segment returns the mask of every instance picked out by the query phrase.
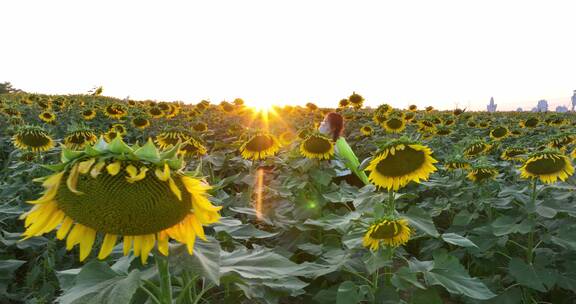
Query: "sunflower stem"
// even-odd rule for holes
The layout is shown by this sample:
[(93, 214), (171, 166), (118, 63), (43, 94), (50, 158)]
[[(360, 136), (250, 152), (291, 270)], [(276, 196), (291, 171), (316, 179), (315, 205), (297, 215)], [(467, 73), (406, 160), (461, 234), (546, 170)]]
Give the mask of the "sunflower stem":
[(164, 304), (172, 304), (173, 301), (172, 296), (171, 284), (171, 280), (168, 261), (164, 258), (159, 256), (160, 255), (155, 255), (156, 265), (157, 265), (160, 278), (160, 283), (161, 297), (160, 301)]
[[(534, 231), (536, 227), (536, 223), (531, 223), (531, 228), (528, 237), (527, 251), (527, 255), (526, 259), (529, 264), (532, 264), (534, 252)], [(537, 189), (536, 185), (536, 179), (533, 179), (532, 186), (532, 190), (529, 205), (527, 209), (528, 213), (529, 211), (528, 217), (530, 221), (534, 221), (534, 214), (536, 207), (536, 198), (537, 194), (536, 189)]]
[(388, 200), (387, 202), (388, 212), (387, 212), (389, 216), (394, 216), (395, 210), (395, 199), (394, 192), (392, 191), (388, 191)]

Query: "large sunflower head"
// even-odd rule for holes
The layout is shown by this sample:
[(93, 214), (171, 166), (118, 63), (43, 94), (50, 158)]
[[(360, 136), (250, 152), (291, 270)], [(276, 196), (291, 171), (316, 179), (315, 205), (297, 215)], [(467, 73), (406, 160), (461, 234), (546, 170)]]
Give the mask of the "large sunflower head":
[(347, 99), (341, 99), (339, 102), (338, 107), (341, 108), (345, 108), (349, 106), (350, 104), (349, 100)]
[(243, 158), (251, 160), (256, 160), (263, 159), (269, 156), (271, 156), (277, 153), (280, 147), (280, 144), (276, 137), (270, 134), (263, 132), (258, 132), (252, 136), (242, 144), (239, 150)]
[(44, 122), (47, 123), (51, 123), (56, 120), (56, 115), (53, 113), (49, 111), (45, 111), (41, 113), (37, 116)]
[(477, 165), (470, 169), (470, 170), (467, 176), (468, 179), (474, 182), (482, 182), (487, 180), (491, 180), (495, 179), (498, 173), (498, 172), (494, 167), (487, 165)]
[(571, 144), (575, 141), (576, 137), (574, 134), (570, 133), (562, 133), (552, 137), (549, 141), (548, 144), (549, 147), (552, 148), (564, 150), (567, 146)]
[(163, 111), (158, 107), (154, 106), (153, 106), (148, 109), (148, 114), (153, 118), (160, 118), (164, 116), (165, 115)]
[(348, 100), (353, 107), (359, 109), (357, 108), (361, 108), (365, 99), (360, 95), (355, 92), (353, 92), (353, 94), (348, 97)]
[(405, 244), (409, 241), (412, 231), (406, 219), (392, 219), (382, 218), (370, 225), (365, 234), (363, 240), (363, 246), (367, 247), (373, 251), (379, 250), (378, 249), (381, 244), (390, 247), (397, 247)]
[(316, 133), (312, 133), (305, 139), (301, 142), (300, 147), (300, 151), (302, 155), (306, 157), (311, 159), (315, 159), (324, 160), (329, 159), (333, 156), (334, 152), (334, 145), (331, 139), (327, 137), (322, 134)]
[(543, 182), (549, 184), (556, 182), (559, 179), (563, 181), (574, 174), (574, 169), (569, 158), (556, 149), (546, 149), (546, 150), (533, 153), (528, 158), (520, 169), (521, 177), (527, 179), (538, 178)]
[(168, 243), (170, 238), (187, 245), (188, 251), (192, 254), (196, 237), (206, 240), (202, 226), (217, 222), (220, 216), (218, 212), (221, 208), (211, 204), (206, 193), (211, 187), (200, 179), (191, 176), (182, 171), (183, 163), (181, 159), (175, 158), (177, 148), (160, 154), (150, 139), (143, 147), (134, 149), (125, 144), (119, 137), (108, 144), (102, 140), (82, 151), (71, 151), (63, 148), (61, 164), (51, 167), (56, 173), (41, 179), (46, 192), (39, 199), (28, 202), (35, 206), (22, 216), (26, 229), (23, 235), (25, 239), (47, 233), (58, 228), (56, 236), (61, 240), (66, 239), (66, 248), (69, 250), (79, 243), (81, 262), (88, 257), (99, 233), (103, 236), (98, 258), (103, 259), (109, 255), (120, 237), (123, 241), (123, 251), (126, 256), (133, 247), (134, 256), (139, 256), (145, 264), (149, 254), (156, 244), (159, 252), (168, 255)]
[(400, 133), (404, 130), (406, 126), (406, 122), (401, 116), (395, 115), (391, 115), (387, 117), (387, 119), (382, 123), (382, 127), (389, 133)]
[(393, 111), (393, 107), (387, 104), (383, 104), (381, 105), (376, 108), (374, 115), (386, 116), (387, 115), (391, 112)]
[(70, 149), (75, 150), (79, 150), (83, 149), (86, 145), (93, 145), (97, 141), (97, 137), (95, 133), (91, 129), (87, 127), (81, 127), (71, 130), (64, 138), (64, 145)]
[(52, 149), (55, 145), (53, 140), (48, 133), (42, 127), (26, 125), (19, 128), (12, 138), (12, 141), (15, 147), (21, 150), (26, 151), (38, 152), (45, 151)]
[(430, 148), (409, 140), (403, 139), (394, 140), (383, 146), (373, 158), (365, 170), (370, 171), (368, 178), (376, 186), (396, 191), (405, 186), (412, 181), (419, 183), (422, 180), (427, 180), (430, 174), (437, 170), (434, 165), (437, 161), (431, 156), (432, 152)]
[(492, 146), (480, 140), (476, 140), (468, 145), (464, 150), (464, 155), (469, 158), (475, 157), (480, 155), (485, 154), (490, 150), (491, 147)]
[(417, 105), (412, 104), (412, 106), (411, 104), (408, 108), (408, 110), (412, 112), (416, 112), (417, 110)]

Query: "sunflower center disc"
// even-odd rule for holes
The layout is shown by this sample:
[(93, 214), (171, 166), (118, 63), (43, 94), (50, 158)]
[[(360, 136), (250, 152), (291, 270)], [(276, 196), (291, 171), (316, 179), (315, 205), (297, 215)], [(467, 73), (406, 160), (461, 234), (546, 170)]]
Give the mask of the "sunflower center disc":
[(507, 130), (505, 128), (501, 127), (500, 127), (493, 130), (492, 134), (494, 137), (499, 138), (505, 136), (507, 134)]
[(398, 224), (393, 222), (388, 222), (390, 223), (385, 223), (381, 224), (372, 232), (371, 237), (375, 239), (390, 239), (400, 234), (402, 230), (402, 226)]
[(400, 119), (392, 118), (387, 121), (388, 128), (389, 126), (392, 129), (400, 129), (398, 128), (402, 127), (402, 121)]
[(50, 142), (49, 138), (43, 134), (39, 132), (27, 132), (21, 135), (20, 136), (20, 141), (26, 145), (26, 146), (33, 147), (42, 147), (46, 145)]
[(247, 143), (246, 148), (249, 151), (253, 151), (258, 152), (266, 150), (273, 146), (273, 140), (267, 136), (263, 135), (257, 135)]
[(493, 175), (490, 171), (484, 170), (479, 170), (478, 172), (474, 174), (475, 177), (477, 181), (483, 181), (483, 180), (491, 178)]
[(527, 164), (525, 169), (530, 173), (537, 175), (544, 175), (557, 173), (564, 169), (566, 165), (564, 159), (543, 158), (529, 163)]
[(537, 125), (538, 121), (537, 119), (531, 118), (527, 120), (526, 119), (525, 126), (530, 127), (535, 127)]
[(376, 167), (376, 170), (381, 174), (388, 177), (397, 177), (406, 175), (411, 173), (417, 170), (424, 164), (425, 160), (425, 155), (423, 151), (418, 151), (408, 146), (405, 146), (404, 150), (400, 150), (396, 151), (394, 155), (388, 154), (388, 156), (380, 161)]
[(323, 138), (317, 137), (309, 137), (304, 143), (304, 149), (310, 153), (315, 154), (324, 154), (329, 152), (331, 148), (331, 145), (329, 141)]
[(80, 195), (72, 193), (64, 181), (60, 185), (56, 199), (59, 207), (68, 216), (77, 222), (101, 232), (119, 235), (139, 235), (156, 233), (180, 222), (190, 211), (190, 204), (191, 198), (178, 177), (173, 177), (179, 189), (182, 189), (182, 202), (171, 192), (167, 182), (160, 181), (149, 171), (145, 179), (132, 183), (127, 183), (124, 169), (114, 177), (103, 171), (95, 180), (88, 174), (78, 176), (77, 190), (85, 193)]

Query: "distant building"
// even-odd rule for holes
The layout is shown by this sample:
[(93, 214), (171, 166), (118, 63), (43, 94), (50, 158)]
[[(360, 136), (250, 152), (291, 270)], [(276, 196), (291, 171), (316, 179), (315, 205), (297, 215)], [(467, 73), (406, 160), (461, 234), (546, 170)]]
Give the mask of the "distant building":
[(548, 110), (548, 104), (547, 100), (541, 99), (543, 100), (539, 100), (536, 109), (537, 109), (536, 112), (547, 112)]
[(494, 99), (495, 98), (491, 97), (490, 102), (487, 106), (487, 111), (491, 113), (496, 111), (497, 106), (498, 105), (494, 103)]
[(522, 112), (524, 110), (520, 107), (519, 107), (515, 110), (518, 112)]

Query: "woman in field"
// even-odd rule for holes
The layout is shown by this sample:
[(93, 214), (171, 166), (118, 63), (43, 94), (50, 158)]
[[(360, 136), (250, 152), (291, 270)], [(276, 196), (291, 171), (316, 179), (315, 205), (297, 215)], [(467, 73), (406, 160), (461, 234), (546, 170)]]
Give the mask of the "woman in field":
[(344, 130), (344, 120), (341, 114), (331, 112), (326, 115), (319, 127), (319, 131), (325, 135), (331, 137), (335, 143), (334, 151), (335, 150), (336, 159), (342, 161), (346, 167), (352, 171), (365, 185), (370, 184), (364, 171), (358, 169), (360, 163), (357, 157), (342, 135)]

